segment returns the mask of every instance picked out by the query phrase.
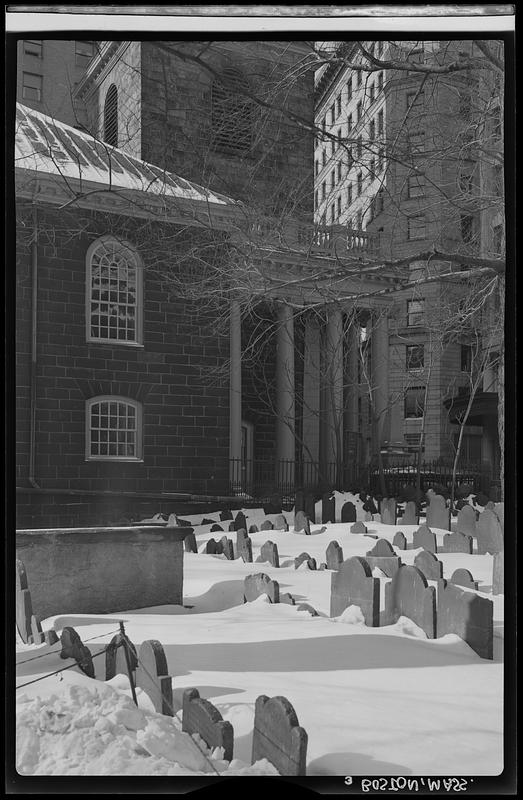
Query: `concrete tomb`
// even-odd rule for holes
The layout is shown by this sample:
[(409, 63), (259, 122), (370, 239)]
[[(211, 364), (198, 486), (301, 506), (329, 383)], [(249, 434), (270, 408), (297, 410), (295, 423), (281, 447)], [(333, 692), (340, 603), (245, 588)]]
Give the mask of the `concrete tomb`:
[(261, 595), (266, 594), (272, 603), (279, 603), (279, 585), (277, 581), (273, 581), (269, 576), (263, 573), (257, 573), (245, 577), (244, 582), (244, 602), (251, 602)]
[(61, 659), (71, 658), (75, 659), (83, 672), (91, 678), (95, 678), (95, 674), (91, 651), (83, 643), (80, 637), (74, 628), (67, 626), (63, 628), (60, 639), (62, 648), (60, 655)]
[(297, 607), (298, 612), (299, 611), (308, 611), (311, 616), (319, 616), (318, 612), (311, 605), (307, 603), (300, 603)]
[(436, 536), (430, 528), (426, 524), (422, 524), (413, 535), (413, 550), (421, 547), (433, 553), (438, 553)]
[(192, 735), (198, 734), (211, 750), (218, 747), (224, 750), (223, 760), (231, 761), (233, 757), (234, 736), (233, 727), (229, 721), (224, 721), (220, 711), (209, 701), (200, 697), (198, 690), (194, 688), (187, 688), (183, 694), (183, 707), (182, 730)]
[(306, 731), (299, 725), (295, 710), (289, 701), (285, 697), (279, 696), (270, 698), (262, 694), (256, 699), (252, 748), (252, 763), (262, 759), (267, 759), (277, 770), (281, 776), (297, 776), (306, 774), (306, 755), (308, 739)]
[(326, 550), (326, 563), (327, 569), (334, 570), (338, 570), (343, 562), (343, 551), (338, 542), (334, 540), (329, 543), (329, 544)]
[(437, 623), (438, 636), (443, 636), (449, 633), (455, 634), (465, 641), (480, 657), (487, 659), (493, 659), (493, 602), (488, 599), (445, 580), (441, 580), (438, 584)]
[(223, 551), (222, 547), (221, 542), (217, 542), (214, 538), (211, 538), (206, 542), (205, 551), (206, 554), (221, 554)]
[(248, 529), (249, 534), (258, 532), (258, 526), (255, 524), (253, 524), (249, 526), (249, 531)]
[(295, 600), (293, 596), (289, 593), (283, 593), (285, 594), (280, 594), (279, 602), (285, 604), (295, 605)]
[(443, 563), (431, 552), (427, 550), (423, 550), (414, 558), (414, 566), (421, 570), (427, 580), (432, 580), (436, 581), (443, 578)]
[(385, 616), (388, 624), (393, 624), (402, 616), (406, 616), (422, 629), (430, 639), (435, 638), (436, 634), (436, 604), (435, 587), (429, 586), (423, 573), (416, 566), (402, 565), (393, 577), (391, 582), (385, 585)]
[(18, 630), (23, 642), (27, 643), (29, 638), (32, 634), (32, 628), (31, 619), (33, 614), (31, 596), (28, 586), (26, 570), (23, 562), (18, 559), (16, 560), (15, 583), (15, 602), (16, 622)]
[(224, 521), (233, 520), (233, 516), (231, 511), (228, 509), (224, 509), (224, 510), (220, 512), (219, 517), (221, 521)]
[(359, 606), (364, 617), (367, 626), (379, 626), (379, 619), (380, 605), (379, 600), (380, 582), (378, 578), (374, 578), (369, 564), (363, 557), (355, 556), (343, 562), (338, 571), (332, 572), (331, 588), (330, 617), (336, 617), (342, 614), (345, 609), (352, 605)]

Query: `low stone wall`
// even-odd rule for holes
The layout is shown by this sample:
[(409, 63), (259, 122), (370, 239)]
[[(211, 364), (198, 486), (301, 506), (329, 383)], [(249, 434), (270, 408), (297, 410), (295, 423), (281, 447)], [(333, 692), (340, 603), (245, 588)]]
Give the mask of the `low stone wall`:
[(58, 529), (52, 530), (18, 530), (16, 534), (16, 555), (25, 565), (34, 613), (42, 619), (61, 613), (109, 613), (166, 604), (183, 604), (183, 540), (190, 528), (148, 527)]

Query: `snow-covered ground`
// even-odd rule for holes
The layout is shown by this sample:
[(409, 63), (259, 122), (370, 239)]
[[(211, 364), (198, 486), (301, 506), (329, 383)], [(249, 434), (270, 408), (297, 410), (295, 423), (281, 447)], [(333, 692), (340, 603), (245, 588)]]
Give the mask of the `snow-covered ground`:
[[(21, 774), (88, 775), (275, 774), (268, 761), (250, 766), (255, 698), (261, 694), (287, 696), (308, 734), (307, 775), (497, 775), (503, 770), (503, 596), (491, 596), (492, 562), (491, 555), (439, 554), (447, 579), (458, 566), (470, 569), (481, 593), (494, 601), (494, 661), (483, 660), (455, 635), (430, 640), (406, 617), (389, 627), (367, 628), (354, 606), (336, 619), (329, 619), (331, 571), (310, 571), (305, 564), (296, 570), (293, 559), (305, 550), (320, 564), (331, 539), (342, 545), (344, 558), (365, 554), (376, 542), (367, 536), (349, 533), (350, 523), (327, 524), (326, 531), (312, 524), (312, 536), (271, 530), (251, 534), (255, 562), (262, 544), (269, 539), (278, 544), (280, 569), (267, 564), (224, 560), (225, 556), (184, 553), (184, 606), (165, 606), (106, 615), (61, 615), (44, 621), (43, 628), (73, 626), (94, 654), (110, 641), (122, 619), (130, 639), (137, 645), (150, 638), (163, 643), (173, 681), (176, 718), (158, 716), (146, 694), (138, 692), (139, 710), (133, 706), (126, 677), (118, 676), (104, 684), (104, 656), (93, 659), (99, 680), (88, 679), (77, 667), (21, 688), (18, 692), (18, 770)], [(229, 765), (181, 732), (181, 698), (185, 688), (194, 686), (234, 725), (234, 761)], [(17, 687), (71, 663), (59, 659), (60, 647), (17, 645)], [(243, 604), (243, 578), (255, 572), (264, 572), (279, 582), (280, 591), (311, 605), (320, 613), (316, 617), (287, 604), (271, 605), (264, 595), (251, 603)], [(368, 532), (390, 540), (400, 528), (410, 542), (417, 527), (367, 522)], [(199, 552), (209, 537), (220, 538), (222, 533), (209, 533), (209, 527), (195, 529)], [(419, 550), (396, 551), (405, 563), (411, 564)], [(446, 531), (434, 530), (440, 544)], [(50, 655), (29, 661), (48, 650)]]

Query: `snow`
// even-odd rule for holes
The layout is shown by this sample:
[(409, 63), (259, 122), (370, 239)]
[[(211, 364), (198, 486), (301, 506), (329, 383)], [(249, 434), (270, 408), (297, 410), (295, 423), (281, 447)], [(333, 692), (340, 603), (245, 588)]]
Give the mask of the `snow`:
[[(254, 561), (267, 538), (278, 544), (281, 568), (205, 554), (184, 553), (184, 606), (163, 606), (105, 615), (62, 614), (44, 621), (44, 629), (73, 625), (94, 655), (110, 641), (122, 619), (130, 639), (137, 645), (149, 638), (163, 643), (173, 684), (175, 718), (155, 714), (149, 697), (138, 690), (138, 710), (132, 702), (127, 678), (120, 675), (105, 684), (103, 656), (94, 659), (97, 680), (92, 680), (75, 668), (21, 688), (18, 693), (18, 769), (22, 774), (69, 775), (252, 775), (275, 774), (269, 762), (250, 765), (255, 700), (260, 694), (287, 696), (308, 736), (307, 775), (498, 775), (503, 769), (503, 596), (491, 596), (492, 555), (438, 554), (448, 578), (457, 567), (468, 568), (479, 585), (478, 592), (494, 601), (494, 661), (483, 660), (454, 634), (430, 641), (419, 627), (403, 616), (393, 625), (376, 628), (365, 627), (360, 609), (353, 605), (335, 619), (329, 619), (331, 571), (294, 568), (294, 558), (305, 550), (321, 564), (329, 541), (337, 539), (346, 557), (365, 554), (376, 542), (367, 536), (349, 533), (350, 524), (335, 523), (313, 536), (270, 530), (251, 534)], [(183, 690), (195, 686), (235, 728), (234, 761), (229, 764), (181, 731), (180, 721)], [(60, 647), (18, 645), (17, 686), (70, 664), (59, 659)], [(297, 602), (308, 602), (320, 615), (315, 617), (288, 604), (272, 605), (265, 595), (250, 603), (243, 604), (243, 578), (261, 571), (279, 582), (280, 592), (290, 592)], [(398, 527), (369, 521), (369, 531), (391, 541)], [(211, 535), (207, 527), (194, 529), (199, 549)], [(419, 550), (396, 551), (405, 563), (412, 563)], [(400, 526), (410, 544), (416, 526)], [(434, 530), (439, 543), (446, 531)]]

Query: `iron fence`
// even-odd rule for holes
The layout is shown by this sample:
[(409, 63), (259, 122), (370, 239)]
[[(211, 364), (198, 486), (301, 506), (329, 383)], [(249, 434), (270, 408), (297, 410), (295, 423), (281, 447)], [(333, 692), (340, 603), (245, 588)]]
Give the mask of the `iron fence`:
[[(481, 492), (491, 495), (496, 492), (496, 483), (492, 468), (481, 462), (460, 462), (456, 471), (455, 486), (466, 485), (471, 487), (471, 491), (476, 493)], [(394, 462), (387, 458), (383, 467), (383, 477), (387, 492), (391, 496), (397, 495), (404, 486), (416, 486), (418, 468), (416, 463)], [(420, 489), (425, 492), (430, 488), (442, 486), (450, 491), (452, 483), (453, 461), (438, 459), (436, 460), (422, 461), (420, 465)], [(381, 481), (378, 466), (374, 461), (369, 469), (369, 489), (374, 492), (380, 492)]]

